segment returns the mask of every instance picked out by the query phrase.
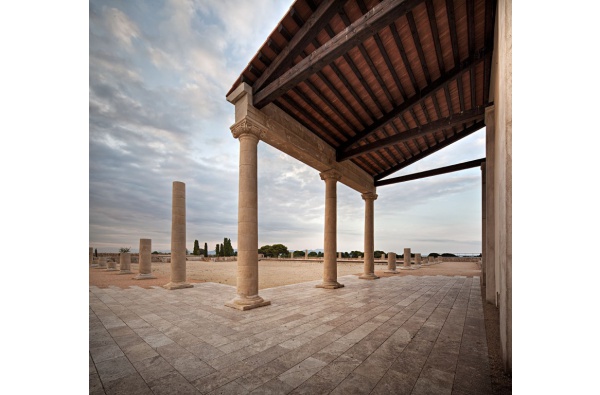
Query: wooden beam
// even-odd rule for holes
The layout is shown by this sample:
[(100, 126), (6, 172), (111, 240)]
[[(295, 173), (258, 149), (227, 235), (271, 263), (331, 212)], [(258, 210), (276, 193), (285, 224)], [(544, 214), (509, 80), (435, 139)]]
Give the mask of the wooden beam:
[(456, 26), (455, 9), (454, 5), (453, 0), (446, 0), (446, 8), (449, 26), (452, 47), (454, 62), (455, 66), (460, 63), (460, 57), (458, 45), (458, 39)]
[[(254, 106), (260, 109), (277, 98), (308, 77), (332, 62), (366, 39), (408, 12), (423, 0), (384, 0), (333, 38), (283, 74), (279, 78), (262, 88), (258, 88), (254, 92)], [(309, 25), (308, 21), (305, 26)]]
[(482, 117), (485, 113), (484, 108), (479, 106), (479, 108), (467, 111), (463, 113), (453, 115), (401, 133), (382, 139), (376, 141), (336, 155), (336, 160), (339, 162), (345, 160), (370, 152), (381, 149), (381, 148), (409, 140), (456, 125), (475, 120)]
[(439, 38), (439, 34), (438, 29), (434, 6), (432, 0), (427, 0), (426, 3), (427, 11), (431, 29), (432, 37), (433, 37), (436, 54), (439, 70), (442, 75), (445, 71), (445, 66)]
[(403, 63), (408, 74), (414, 89), (416, 93), (419, 91), (419, 87), (415, 77), (407, 55), (398, 33), (395, 23), (391, 23), (389, 27), (392, 33), (395, 42), (400, 54), (402, 58)]
[(459, 77), (464, 72), (475, 66), (483, 60), (483, 58), (469, 59), (453, 69), (425, 88), (408, 99), (400, 105), (396, 107), (386, 114), (385, 114), (364, 130), (350, 139), (337, 149), (340, 153), (366, 137), (372, 133), (390, 122), (404, 112), (408, 110), (413, 106), (420, 103), (439, 89), (444, 87), (453, 80)]
[(468, 39), (468, 43), (469, 57), (473, 54), (475, 50), (475, 28), (474, 15), (475, 13), (474, 8), (475, 8), (474, 4), (474, 0), (467, 0), (467, 17)]
[(252, 90), (255, 94), (270, 81), (279, 77), (283, 69), (292, 65), (294, 60), (315, 37), (340, 9), (342, 8), (346, 1), (326, 0), (320, 4), (318, 8), (302, 26), (298, 32), (290, 39), (288, 45), (279, 53), (277, 58), (273, 60), (271, 65), (255, 83)]
[(411, 174), (407, 175), (384, 180), (375, 181), (375, 187), (386, 185), (394, 184), (408, 181), (415, 180), (438, 175), (445, 174), (453, 172), (465, 170), (470, 168), (479, 167), (486, 161), (486, 157), (478, 159), (453, 165), (443, 167), (426, 171)]
[(414, 43), (415, 45), (422, 69), (424, 73), (425, 78), (428, 85), (431, 83), (431, 79), (429, 71), (427, 64), (422, 47), (420, 39), (414, 18), (412, 12), (408, 12), (406, 16)]
[(380, 180), (426, 157), (448, 146), (473, 133), (479, 130), (485, 126), (484, 121), (479, 121), (443, 141), (439, 144), (431, 148), (431, 149), (418, 154), (403, 162), (374, 176), (375, 181)]

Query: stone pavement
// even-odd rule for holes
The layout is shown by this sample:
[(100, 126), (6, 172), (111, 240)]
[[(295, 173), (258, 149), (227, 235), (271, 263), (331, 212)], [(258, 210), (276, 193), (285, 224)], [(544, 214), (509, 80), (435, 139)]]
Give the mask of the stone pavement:
[(89, 322), (89, 394), (374, 394), (490, 394), (491, 386), (479, 278), (439, 276), (394, 276), (372, 281), (361, 280), (354, 276), (344, 276), (337, 279), (346, 287), (333, 290), (315, 288), (316, 281), (261, 290), (259, 294), (273, 305), (243, 312), (223, 306), (235, 296), (235, 287), (213, 283), (194, 284), (193, 288), (169, 291), (159, 287), (145, 289), (137, 287), (100, 289), (90, 285)]

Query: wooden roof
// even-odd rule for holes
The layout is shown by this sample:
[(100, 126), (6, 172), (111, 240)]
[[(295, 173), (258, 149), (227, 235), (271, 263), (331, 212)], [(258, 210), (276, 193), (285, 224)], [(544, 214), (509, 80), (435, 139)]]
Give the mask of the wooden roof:
[(231, 88), (230, 93), (243, 81), (253, 87), (254, 107), (261, 108), (270, 103), (275, 104), (334, 148), (338, 161), (351, 160), (378, 181), (484, 127), (484, 109), (489, 103), (494, 27), (495, 0), (337, 0), (297, 0), (277, 26)]

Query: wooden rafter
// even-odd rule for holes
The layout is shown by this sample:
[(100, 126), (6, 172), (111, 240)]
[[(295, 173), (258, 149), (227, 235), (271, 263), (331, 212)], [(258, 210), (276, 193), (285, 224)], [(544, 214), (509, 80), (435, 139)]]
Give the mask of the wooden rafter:
[(342, 153), (336, 157), (338, 162), (358, 156), (365, 153), (375, 151), (384, 147), (420, 137), (456, 125), (482, 118), (484, 114), (484, 108), (480, 107), (462, 113), (453, 115), (442, 119), (431, 122), (425, 125), (414, 128), (396, 135), (391, 136), (356, 148)]
[(294, 60), (316, 36), (331, 19), (344, 5), (346, 1), (326, 0), (320, 4), (318, 8), (294, 36), (290, 37), (288, 45), (279, 53), (277, 57), (259, 79), (254, 83), (253, 88), (254, 92), (258, 91), (267, 83), (280, 75), (283, 69), (292, 65)]
[(455, 66), (460, 63), (460, 57), (458, 45), (458, 39), (456, 26), (455, 9), (454, 5), (453, 0), (446, 0), (446, 8), (449, 26), (451, 42), (454, 62)]
[(260, 109), (286, 92), (293, 87), (335, 60), (363, 41), (408, 12), (423, 0), (385, 0), (357, 20), (333, 38), (325, 45), (317, 49), (274, 81), (260, 89), (254, 90), (254, 106)]
[[(480, 63), (484, 59), (482, 58), (468, 60), (459, 65), (419, 92), (407, 100), (384, 115), (367, 128), (344, 143), (337, 149), (340, 153), (366, 137), (377, 130), (390, 122), (404, 112), (433, 94), (439, 89), (444, 87), (453, 80), (459, 78), (461, 74)], [(465, 111), (462, 107), (460, 111)]]
[(480, 167), (483, 162), (484, 164), (487, 158), (478, 159), (453, 165), (443, 167), (426, 171), (411, 174), (393, 178), (384, 180), (375, 181), (375, 187), (394, 184), (408, 181), (420, 179), (437, 175), (445, 174), (453, 172), (460, 171), (476, 167)]
[(484, 121), (479, 121), (448, 138), (433, 147), (429, 150), (413, 156), (409, 159), (374, 176), (375, 182), (390, 175), (440, 150), (479, 130), (485, 126)]

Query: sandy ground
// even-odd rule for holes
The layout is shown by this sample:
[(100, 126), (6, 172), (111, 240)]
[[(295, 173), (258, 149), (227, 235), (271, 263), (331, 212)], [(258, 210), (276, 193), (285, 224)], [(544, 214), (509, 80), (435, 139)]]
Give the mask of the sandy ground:
[[(322, 279), (324, 263), (316, 261), (259, 260), (259, 289), (268, 288)], [(503, 372), (501, 360), (498, 309), (484, 301), (485, 287), (483, 291), (484, 314), (489, 356), (492, 387), (495, 394), (512, 394), (512, 382), (511, 377)], [(170, 263), (160, 263), (152, 262), (152, 273), (157, 279), (137, 280), (132, 279), (138, 272), (139, 265), (132, 262), (131, 267), (132, 274), (121, 274), (117, 271), (106, 272), (106, 269), (90, 268), (89, 273), (89, 284), (103, 288), (114, 286), (125, 288), (133, 285), (145, 288), (164, 285), (170, 282)], [(216, 262), (188, 261), (186, 266), (188, 283), (213, 282), (236, 286), (237, 262)], [(469, 277), (480, 276), (481, 272), (477, 264), (473, 262), (445, 262), (429, 266), (423, 266), (418, 270), (398, 270), (399, 274), (388, 274), (383, 272), (387, 269), (387, 264), (375, 263), (375, 274), (382, 277), (389, 276), (402, 276), (411, 275), (415, 276), (436, 275), (456, 276), (460, 275)], [(338, 277), (349, 275), (359, 275), (363, 273), (363, 262), (338, 262)]]
[[(323, 262), (314, 261), (261, 260), (259, 264), (259, 289), (268, 288), (322, 279), (323, 274)], [(90, 285), (94, 285), (102, 288), (111, 285), (121, 287), (127, 287), (133, 285), (145, 288), (167, 284), (170, 280), (170, 263), (160, 263), (152, 262), (152, 274), (158, 279), (150, 280), (132, 280), (138, 272), (138, 264), (131, 263), (131, 271), (135, 274), (121, 274), (117, 271), (108, 272), (103, 269), (90, 268)], [(208, 282), (213, 282), (236, 286), (237, 262), (216, 262), (188, 261), (186, 267), (188, 283)], [(400, 274), (386, 274), (387, 264), (375, 264), (375, 272), (377, 276), (432, 275), (462, 275), (470, 277), (480, 275), (480, 271), (476, 263), (470, 262), (444, 262), (430, 266), (423, 266), (418, 270), (398, 270)], [(363, 262), (345, 262), (338, 262), (338, 277), (349, 275), (359, 275), (363, 273)]]

